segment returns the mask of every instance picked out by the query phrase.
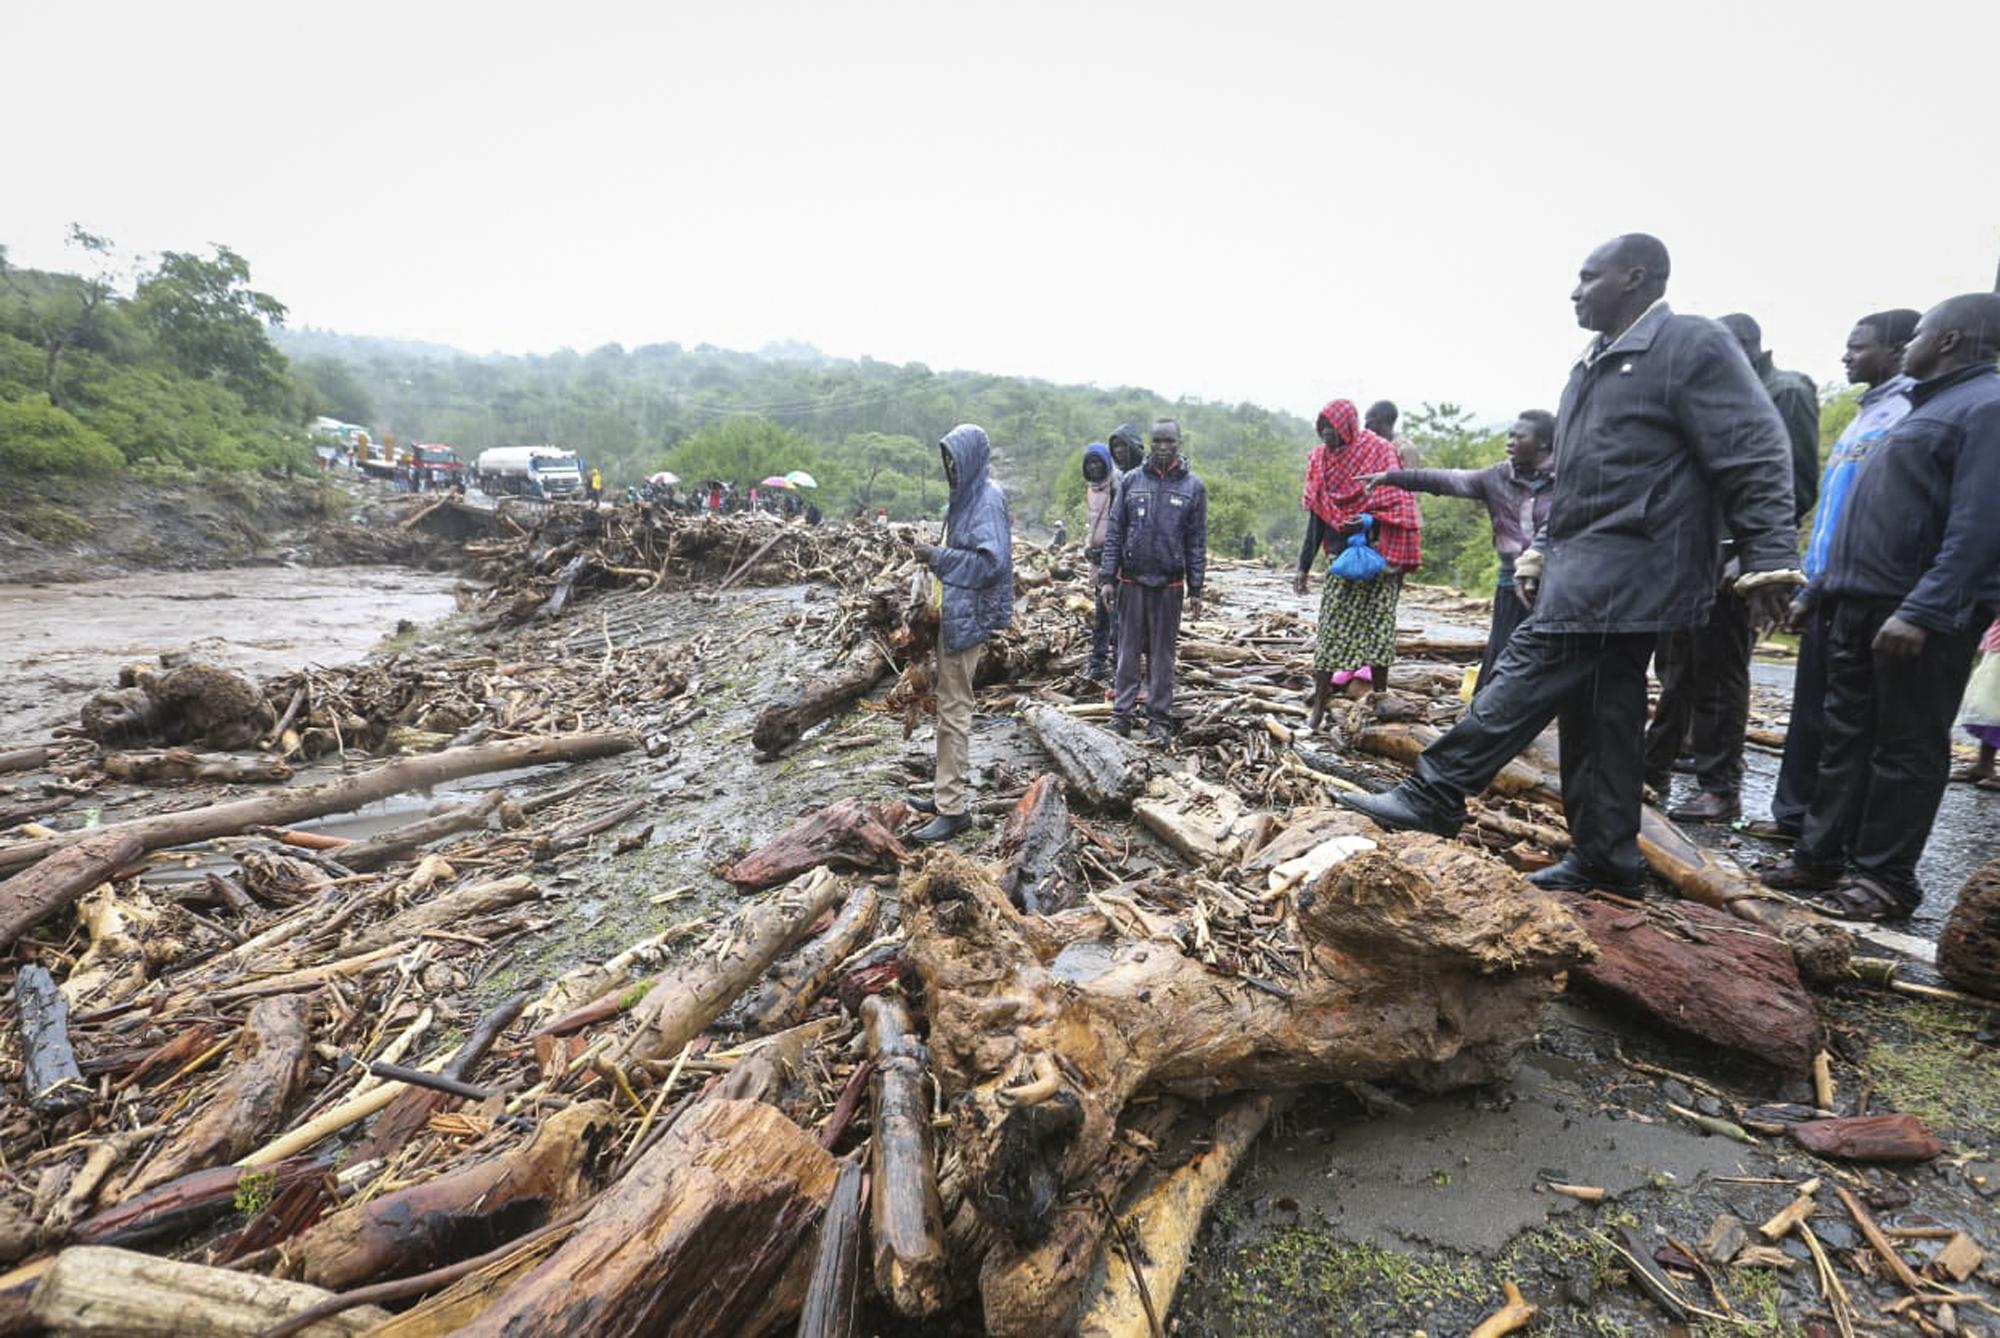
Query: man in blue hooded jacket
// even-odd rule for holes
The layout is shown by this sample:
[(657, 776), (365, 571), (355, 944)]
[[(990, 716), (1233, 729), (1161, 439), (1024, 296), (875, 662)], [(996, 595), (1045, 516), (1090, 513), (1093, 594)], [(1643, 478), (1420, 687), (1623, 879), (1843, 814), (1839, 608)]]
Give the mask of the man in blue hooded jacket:
[(935, 785), (931, 802), (917, 807), (934, 811), (935, 817), (911, 839), (926, 843), (945, 841), (971, 826), (968, 809), (969, 739), (974, 705), (973, 679), (985, 641), (1011, 625), (1013, 604), (1010, 517), (1003, 492), (989, 477), (990, 442), (983, 428), (964, 423), (950, 431), (938, 444), (950, 492), (942, 545), (915, 544), (915, 554), (932, 572), (931, 598), (939, 616)]

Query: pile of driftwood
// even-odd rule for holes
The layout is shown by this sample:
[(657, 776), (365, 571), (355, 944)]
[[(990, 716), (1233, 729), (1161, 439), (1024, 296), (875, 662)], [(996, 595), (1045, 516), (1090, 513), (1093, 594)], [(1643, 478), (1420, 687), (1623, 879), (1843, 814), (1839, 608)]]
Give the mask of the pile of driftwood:
[[(891, 1312), (923, 1321), (972, 1308), (990, 1333), (1160, 1334), (1206, 1209), (1289, 1092), (1309, 1084), (1455, 1086), (1503, 1077), (1561, 988), (1586, 989), (1828, 1090), (1820, 1021), (1808, 984), (1852, 975), (1849, 939), (1648, 814), (1646, 858), (1683, 899), (1550, 898), (1520, 878), (1567, 847), (1552, 767), (1531, 755), (1504, 772), (1458, 841), (1383, 833), (1331, 802), (1334, 789), (1389, 780), (1454, 713), (1469, 641), (1410, 633), (1394, 686), (1305, 734), (1298, 614), (1219, 611), (1187, 629), (1184, 725), (1172, 749), (1141, 748), (1102, 729), (1101, 691), (1073, 677), (1087, 635), (1088, 581), (1054, 554), (1023, 545), (1015, 628), (995, 647), (983, 709), (1015, 713), (1046, 756), (977, 856), (912, 857), (905, 805), (858, 795), (812, 812), (720, 873), (743, 899), (719, 921), (692, 916), (513, 998), (485, 980), (509, 942), (553, 927), (549, 872), (594, 846), (642, 843), (643, 806), (570, 784), (538, 797), (492, 792), (360, 842), (297, 831), (314, 817), (460, 777), (642, 748), (668, 700), (697, 696), (705, 648), (634, 649), (621, 630), (644, 609), (579, 596), (618, 585), (634, 600), (665, 582), (825, 581), (835, 596), (796, 622), (803, 672), (761, 712), (752, 742), (774, 756), (896, 679), (883, 704), (916, 719), (928, 697), (913, 559), (893, 532), (558, 506), (479, 554), (495, 605), (530, 624), (502, 655), (410, 656), (272, 681), (250, 694), (253, 730), (227, 736), (277, 764), (329, 749), (438, 748), (339, 779), (62, 834), (29, 825), (0, 854), (0, 942), (19, 962), (0, 1010), (0, 1079), (21, 1095), (0, 1121), (0, 1333), (37, 1325), (77, 1332), (860, 1333)], [(1807, 1108), (1784, 1121), (1815, 1151), (1936, 1155), (1922, 1127), (1860, 1130)], [(193, 847), (210, 860), (171, 883), (151, 853)], [(198, 698), (161, 682), (165, 664), (128, 685), (167, 707)], [(188, 758), (216, 727), (164, 711)], [(70, 765), (113, 775), (108, 751)]]

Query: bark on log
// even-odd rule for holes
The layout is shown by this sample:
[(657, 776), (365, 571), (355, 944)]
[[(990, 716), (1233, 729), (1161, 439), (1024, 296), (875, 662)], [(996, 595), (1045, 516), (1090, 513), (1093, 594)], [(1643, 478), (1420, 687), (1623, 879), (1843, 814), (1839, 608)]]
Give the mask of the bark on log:
[(506, 799), (505, 791), (493, 790), (473, 805), (452, 808), (428, 818), (384, 831), (364, 841), (357, 841), (342, 847), (339, 857), (342, 865), (356, 872), (368, 872), (443, 837), (483, 826)]
[(775, 886), (822, 866), (854, 870), (891, 871), (908, 859), (908, 852), (895, 837), (895, 830), (907, 819), (908, 809), (899, 802), (873, 803), (851, 796), (808, 815), (732, 865), (722, 877), (740, 890), (751, 891)]
[[(327, 1298), (328, 1292), (305, 1284), (166, 1259), (111, 1247), (79, 1246), (63, 1250), (37, 1284), (29, 1307), (36, 1322), (54, 1331), (83, 1338), (254, 1338), (267, 1328)], [(361, 1307), (321, 1321), (303, 1331), (318, 1338), (361, 1334), (390, 1317), (378, 1307)]]
[(835, 1161), (802, 1130), (768, 1105), (713, 1099), (693, 1107), (593, 1208), (566, 1243), (461, 1331), (467, 1338), (572, 1333), (614, 1338), (652, 1333), (735, 1335), (765, 1307), (794, 1253), (807, 1241), (834, 1187)]
[(123, 1201), (195, 1170), (235, 1160), (253, 1149), (280, 1121), (307, 1072), (310, 1058), (309, 1003), (305, 995), (286, 995), (260, 1001), (251, 1010), (221, 1088), (197, 1119), (180, 1131), (151, 1162), (126, 1183), (118, 1196)]
[(758, 752), (769, 758), (796, 744), (808, 729), (840, 713), (868, 694), (894, 666), (879, 641), (870, 635), (837, 664), (809, 678), (796, 692), (763, 708), (753, 726), (752, 743)]
[(37, 846), (46, 846), (51, 858), (0, 882), (0, 950), (4, 950), (40, 921), (72, 905), (78, 898), (136, 859), (147, 848), (137, 835), (112, 828), (101, 829), (65, 845), (48, 842), (28, 843)]
[(314, 1226), (287, 1248), (288, 1274), (327, 1289), (342, 1290), (376, 1278), (406, 1276), (479, 1254), (544, 1225), (580, 1200), (592, 1186), (616, 1135), (614, 1112), (608, 1101), (591, 1101), (568, 1107), (546, 1120), (527, 1144), (463, 1170), (347, 1208)]
[[(1728, 858), (1698, 846), (1656, 809), (1646, 805), (1641, 811), (1640, 853), (1651, 869), (1686, 898), (1767, 928), (1792, 946), (1802, 977), (1814, 983), (1829, 983), (1849, 978), (1853, 937), (1837, 924), (1769, 891)], [(1411, 763), (1440, 734), (1432, 727), (1412, 724), (1383, 726), (1364, 730), (1357, 742), (1363, 750)], [(1500, 771), (1491, 789), (1560, 806), (1560, 781), (1552, 772), (1517, 758)]]
[(1094, 810), (1122, 810), (1144, 791), (1147, 765), (1144, 753), (1128, 741), (1052, 707), (1038, 704), (1029, 706), (1023, 713), (1024, 722), (1055, 763), (1074, 799), (1086, 808)]
[(901, 893), (913, 962), (925, 985), (936, 1077), (953, 1113), (951, 1151), (967, 1169), (970, 1202), (1016, 1240), (1031, 1242), (1046, 1233), (1052, 1205), (1106, 1152), (1123, 1106), (1142, 1087), (1199, 1098), (1231, 1090), (1393, 1077), (1439, 1087), (1501, 1077), (1534, 1034), (1564, 971), (1589, 955), (1589, 943), (1564, 910), (1487, 856), (1433, 837), (1400, 833), (1326, 871), (1286, 924), (1305, 958), (1299, 975), (1275, 993), (1207, 968), (1160, 937), (1115, 944), (1059, 977), (1035, 949), (1058, 936), (1033, 932), (982, 868), (951, 853), (935, 855)]
[(1965, 881), (1939, 935), (1935, 964), (1940, 974), (1957, 986), (1988, 998), (2000, 999), (2000, 860), (1994, 860), (1974, 871)]
[[(457, 1099), (435, 1091), (410, 1088), (400, 1091), (376, 1119), (363, 1143), (356, 1149), (355, 1160), (364, 1161), (394, 1153), (425, 1127), (431, 1114), (445, 1109)], [(441, 1069), (441, 1075), (460, 1081), (468, 1080), (505, 1029), (518, 1017), (528, 1001), (526, 993), (502, 1001), (482, 1015), (467, 1038)]]
[(1792, 952), (1783, 941), (1754, 930), (1722, 912), (1694, 904), (1673, 907), (1682, 924), (1671, 933), (1647, 913), (1583, 897), (1565, 897), (1568, 908), (1599, 950), (1595, 960), (1577, 967), (1571, 980), (1583, 988), (1643, 1011), (1668, 1028), (1757, 1059), (1793, 1076), (1805, 1075), (1825, 1040), (1815, 1004), (1799, 977)]
[(1908, 1164), (1931, 1160), (1941, 1155), (1945, 1148), (1919, 1117), (1904, 1112), (1879, 1115), (1813, 1120), (1792, 1124), (1789, 1131), (1795, 1143), (1820, 1157), (1879, 1164)]
[(1114, 1207), (1149, 1162), (1181, 1111), (1181, 1103), (1170, 1099), (1146, 1105), (1120, 1129), (1120, 1136), (1080, 1187), (1066, 1194), (1053, 1211), (1048, 1235), (1029, 1246), (1001, 1237), (984, 1251), (979, 1272), (979, 1287), (986, 1333), (1006, 1338), (1074, 1332), (1077, 1316), (1113, 1219)]
[(106, 754), (99, 763), (107, 776), (134, 784), (155, 785), (186, 783), (274, 783), (289, 779), (293, 769), (280, 758), (199, 753), (182, 747), (157, 750), (128, 751)]
[(1005, 821), (1000, 834), (999, 848), (1004, 867), (997, 881), (1014, 904), (1029, 912), (1050, 913), (1065, 909), (1074, 898), (1080, 884), (1072, 852), (1073, 835), (1069, 811), (1056, 775), (1043, 774), (1030, 784)]
[[(605, 732), (525, 738), (453, 749), (397, 761), (352, 777), (250, 799), (108, 825), (85, 837), (67, 835), (0, 848), (0, 871), (18, 869), (41, 860), (86, 838), (136, 836), (141, 851), (197, 842), (235, 834), (259, 825), (283, 826), (352, 809), (409, 790), (431, 788), (466, 776), (610, 756), (639, 746), (634, 735)], [(6, 906), (9, 885), (0, 885), (0, 907)]]
[[(182, 1235), (230, 1210), (244, 1174), (243, 1168), (231, 1165), (195, 1171), (123, 1201), (77, 1224), (68, 1237), (76, 1244), (133, 1245), (164, 1237)], [(325, 1172), (329, 1163), (323, 1159), (302, 1157), (289, 1160), (269, 1169), (275, 1189), (280, 1192)]]
[(873, 1064), (871, 1082), (875, 1122), (871, 1151), (871, 1232), (875, 1288), (899, 1313), (918, 1318), (938, 1313), (948, 1301), (949, 1267), (930, 1131), (932, 1107), (927, 1050), (912, 1030), (907, 1008), (900, 1000), (878, 995), (865, 1000), (861, 1012)]
[(829, 928), (775, 967), (766, 981), (748, 1000), (741, 1014), (744, 1028), (753, 1033), (769, 1033), (800, 1023), (848, 957), (870, 940), (878, 914), (880, 898), (872, 884), (864, 881), (855, 885)]
[(819, 1232), (813, 1269), (795, 1338), (859, 1338), (859, 1316), (861, 1236), (867, 1201), (867, 1178), (857, 1157), (842, 1162)]
[(93, 1090), (84, 1082), (69, 1035), (67, 1001), (48, 969), (34, 963), (20, 967), (16, 979), (16, 1018), (21, 1037), (23, 1061), (22, 1082), (27, 1106), (43, 1117), (59, 1116), (86, 1105)]
[(845, 884), (821, 868), (774, 894), (744, 908), (710, 938), (684, 968), (655, 984), (633, 1010), (637, 1028), (620, 1047), (620, 1064), (671, 1057), (709, 1025), (783, 953), (797, 943), (820, 916), (840, 899)]
[(1119, 1217), (1118, 1238), (1136, 1245), (1136, 1259), (1112, 1241), (1106, 1253), (1103, 1281), (1087, 1305), (1076, 1331), (1080, 1338), (1148, 1338), (1168, 1314), (1208, 1210), (1283, 1098), (1266, 1093), (1236, 1098), (1216, 1119), (1207, 1146), (1187, 1163), (1170, 1173)]

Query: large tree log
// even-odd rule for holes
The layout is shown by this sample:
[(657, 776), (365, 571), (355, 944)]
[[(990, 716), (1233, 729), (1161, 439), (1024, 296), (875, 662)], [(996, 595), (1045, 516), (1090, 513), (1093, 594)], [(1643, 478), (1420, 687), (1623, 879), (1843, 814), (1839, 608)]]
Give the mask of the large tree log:
[(43, 1116), (57, 1116), (77, 1109), (89, 1100), (92, 1089), (84, 1083), (68, 1031), (68, 1003), (48, 969), (31, 963), (20, 968), (15, 981), (17, 1023), (20, 1031), (23, 1060), (22, 1084), (28, 1108)]
[(865, 637), (842, 661), (809, 678), (797, 691), (761, 710), (753, 728), (752, 743), (760, 754), (774, 757), (797, 742), (807, 730), (843, 711), (868, 694), (893, 667), (883, 645), (873, 636)]
[(515, 874), (461, 886), (400, 912), (358, 936), (340, 949), (346, 955), (363, 954), (413, 940), (426, 930), (451, 926), (540, 896), (540, 889), (533, 879), (525, 875)]
[(1122, 810), (1144, 790), (1147, 766), (1145, 754), (1130, 742), (1048, 705), (1034, 704), (1022, 711), (1024, 722), (1055, 763), (1073, 797), (1086, 808), (1097, 810)]
[(894, 833), (907, 817), (908, 809), (899, 802), (873, 803), (851, 796), (808, 815), (732, 865), (722, 877), (743, 891), (773, 887), (821, 866), (858, 870), (891, 871), (909, 857)]
[[(1834, 982), (1849, 977), (1853, 937), (1837, 924), (1769, 891), (1728, 858), (1698, 846), (1653, 807), (1645, 806), (1641, 811), (1640, 853), (1654, 871), (1685, 897), (1770, 929), (1791, 946), (1803, 977), (1812, 982)], [(1364, 729), (1356, 743), (1362, 750), (1410, 763), (1441, 734), (1428, 725), (1399, 724)], [(1554, 773), (1519, 757), (1502, 768), (1491, 789), (1560, 807), (1560, 780)]]
[(99, 829), (62, 848), (48, 842), (28, 843), (46, 848), (53, 857), (0, 883), (0, 950), (4, 950), (41, 920), (72, 905), (78, 898), (136, 859), (147, 847), (138, 835), (115, 828)]
[(456, 833), (483, 826), (508, 797), (505, 791), (497, 789), (488, 793), (475, 804), (450, 808), (421, 820), (383, 831), (366, 840), (349, 843), (340, 849), (338, 858), (341, 865), (357, 872), (371, 871), (422, 846)]
[(924, 983), (936, 1075), (953, 1115), (951, 1151), (967, 1169), (970, 1202), (1017, 1241), (1032, 1242), (1046, 1233), (1053, 1203), (1103, 1157), (1127, 1100), (1144, 1087), (1198, 1098), (1230, 1090), (1394, 1077), (1439, 1087), (1497, 1078), (1538, 1031), (1543, 1007), (1560, 987), (1563, 972), (1589, 955), (1588, 942), (1560, 905), (1534, 892), (1512, 871), (1465, 846), (1402, 833), (1327, 870), (1285, 925), (1304, 957), (1299, 976), (1276, 987), (1211, 971), (1163, 936), (1111, 944), (1057, 973), (1036, 949), (1060, 936), (1030, 930), (982, 868), (950, 853), (935, 856), (902, 890), (912, 961)]
[[(407, 790), (428, 789), (466, 776), (616, 755), (639, 745), (636, 736), (620, 733), (580, 733), (473, 745), (405, 759), (354, 776), (241, 801), (135, 819), (97, 829), (86, 838), (72, 834), (0, 848), (0, 871), (22, 868), (88, 838), (137, 836), (141, 851), (197, 842), (235, 834), (259, 825), (285, 826), (311, 818), (349, 811)], [(0, 907), (7, 906), (10, 884), (0, 885)], [(0, 911), (0, 932), (4, 932), (5, 915)]]
[[(244, 1178), (244, 1167), (229, 1165), (197, 1170), (133, 1196), (75, 1225), (66, 1238), (75, 1244), (134, 1245), (169, 1236), (182, 1235), (218, 1217), (231, 1207)], [(267, 1169), (273, 1191), (280, 1192), (324, 1173), (331, 1163), (322, 1158), (298, 1157)]]
[(901, 1314), (918, 1317), (936, 1314), (946, 1304), (949, 1268), (930, 1132), (932, 1106), (927, 1051), (912, 1029), (907, 1009), (900, 1000), (878, 994), (865, 1000), (861, 1010), (873, 1066), (871, 1080), (875, 1125), (871, 1148), (871, 1233), (875, 1289)]
[(749, 997), (742, 1011), (743, 1028), (753, 1033), (772, 1033), (803, 1021), (812, 1004), (831, 983), (840, 966), (871, 937), (881, 901), (873, 885), (865, 881), (854, 885), (829, 928), (777, 965), (756, 992)]
[(1231, 861), (1240, 855), (1248, 828), (1243, 799), (1233, 791), (1188, 775), (1155, 777), (1149, 784), (1145, 795), (1132, 803), (1133, 815), (1167, 845), (1197, 867), (1207, 868), (1218, 861)]
[[(1672, 912), (1656, 917), (1646, 911), (1583, 897), (1568, 897), (1565, 901), (1598, 950), (1596, 959), (1575, 969), (1573, 983), (1645, 1012), (1671, 1029), (1758, 1059), (1792, 1075), (1805, 1075), (1824, 1042), (1815, 1003), (1800, 979), (1791, 950), (1782, 940), (1755, 930), (1724, 913), (1698, 904), (1673, 905)], [(1683, 922), (1671, 931), (1658, 921), (1677, 917)]]
[[(327, 1298), (328, 1292), (305, 1284), (166, 1259), (111, 1247), (77, 1246), (63, 1251), (38, 1282), (29, 1307), (35, 1321), (51, 1330), (81, 1338), (254, 1338), (269, 1327)], [(303, 1331), (318, 1338), (361, 1334), (390, 1317), (378, 1307), (360, 1307), (323, 1320)]]
[(1130, 1250), (1113, 1247), (1106, 1251), (1102, 1284), (1087, 1305), (1075, 1331), (1082, 1338), (1150, 1338), (1168, 1314), (1207, 1211), (1283, 1099), (1269, 1092), (1238, 1097), (1217, 1117), (1207, 1145), (1194, 1158), (1165, 1177), (1119, 1217), (1118, 1239), (1132, 1244)]
[(222, 1086), (198, 1118), (179, 1132), (148, 1165), (126, 1183), (117, 1198), (127, 1199), (192, 1171), (232, 1161), (244, 1155), (276, 1127), (307, 1073), (310, 1058), (309, 1003), (305, 995), (285, 995), (260, 1001), (252, 1008)]
[(541, 1226), (579, 1201), (591, 1186), (616, 1134), (615, 1114), (607, 1101), (590, 1101), (568, 1107), (548, 1119), (526, 1145), (467, 1168), (342, 1210), (312, 1227), (287, 1248), (288, 1273), (325, 1288), (339, 1291), (376, 1278), (405, 1276), (482, 1253)]
[(664, 974), (632, 1011), (638, 1027), (621, 1046), (620, 1063), (671, 1057), (710, 1024), (783, 953), (797, 943), (820, 916), (840, 899), (846, 884), (819, 868), (771, 896), (743, 908), (705, 943), (700, 951), (676, 973)]
[(1080, 884), (1072, 852), (1072, 829), (1069, 811), (1056, 775), (1043, 774), (1030, 784), (1004, 822), (998, 843), (1003, 866), (998, 882), (1014, 904), (1030, 912), (1049, 913), (1067, 908)]
[(735, 1335), (766, 1307), (770, 1292), (811, 1233), (834, 1187), (835, 1160), (796, 1125), (768, 1105), (712, 1099), (695, 1106), (604, 1196), (555, 1255), (523, 1277), (461, 1332), (469, 1338), (573, 1333), (608, 1338), (655, 1333)]

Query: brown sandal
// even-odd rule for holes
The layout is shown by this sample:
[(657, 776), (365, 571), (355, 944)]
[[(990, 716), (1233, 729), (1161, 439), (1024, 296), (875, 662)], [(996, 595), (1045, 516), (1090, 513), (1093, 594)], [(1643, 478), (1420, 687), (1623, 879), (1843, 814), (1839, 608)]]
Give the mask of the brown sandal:
[(1804, 899), (1817, 910), (1836, 918), (1853, 921), (1874, 922), (1907, 919), (1915, 907), (1905, 906), (1897, 897), (1878, 881), (1865, 875), (1849, 875), (1829, 890), (1806, 894)]

